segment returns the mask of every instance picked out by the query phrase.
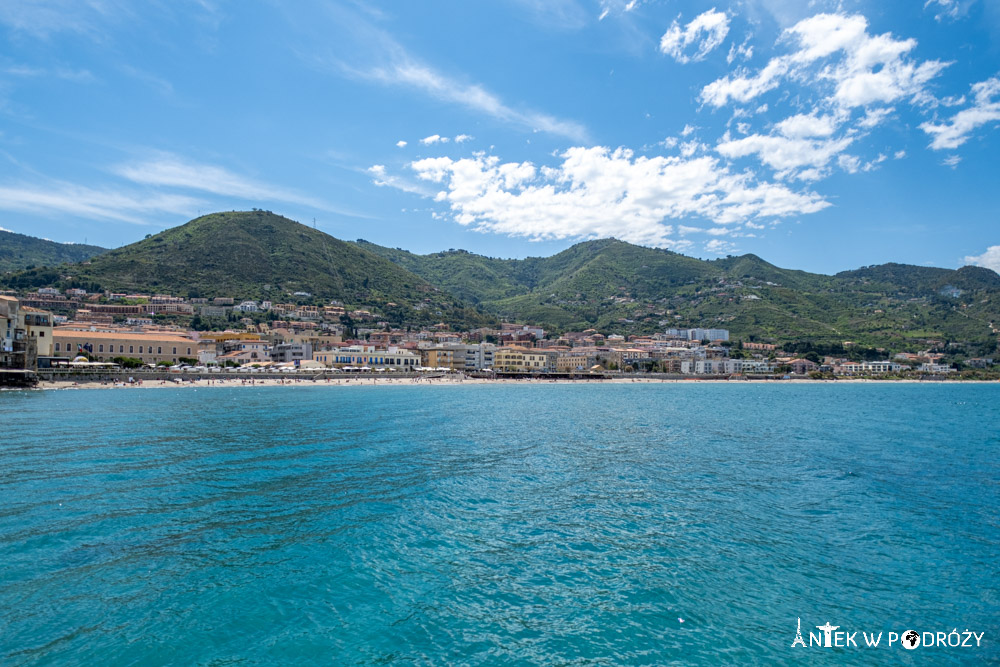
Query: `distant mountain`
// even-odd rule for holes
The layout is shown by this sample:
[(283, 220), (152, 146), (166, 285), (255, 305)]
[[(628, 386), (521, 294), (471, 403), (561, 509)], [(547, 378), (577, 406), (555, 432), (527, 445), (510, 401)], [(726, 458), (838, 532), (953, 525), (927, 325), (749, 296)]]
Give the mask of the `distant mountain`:
[(85, 261), (96, 255), (106, 252), (106, 248), (90, 245), (62, 243), (54, 242), (0, 229), (0, 273), (20, 270), (36, 266), (51, 266), (63, 263), (72, 263)]
[(845, 341), (897, 350), (926, 346), (928, 340), (957, 341), (982, 354), (994, 352), (998, 338), (992, 327), (1000, 325), (1000, 275), (985, 268), (967, 267), (955, 270), (894, 264), (864, 267), (830, 276), (780, 268), (752, 254), (707, 261), (610, 239), (582, 242), (552, 256), (515, 260), (491, 258), (460, 250), (421, 255), (360, 241), (349, 243), (267, 211), (213, 213), (133, 244), (94, 257), (85, 263), (40, 267), (0, 276), (0, 283), (20, 290), (47, 286), (169, 293), (180, 296), (223, 296), (320, 303), (335, 299), (351, 306), (374, 306), (393, 323), (421, 325), (443, 321), (466, 327), (485, 326), (504, 320), (536, 324), (555, 331), (596, 328), (606, 333), (649, 334), (671, 327), (715, 327), (729, 329), (734, 339), (780, 342), (805, 341), (839, 345)]
[(396, 308), (398, 316), (432, 321), (476, 319), (475, 312), (467, 313), (458, 301), (418, 276), (374, 253), (268, 211), (213, 213), (93, 258), (89, 263), (23, 272), (6, 280), (9, 285), (23, 288), (52, 284), (98, 290), (163, 293), (189, 297), (231, 296), (239, 299), (266, 298), (275, 302), (306, 301), (328, 302), (335, 299), (347, 304), (376, 306), (385, 312)]
[(751, 340), (842, 342), (848, 339), (863, 344), (901, 348), (928, 339), (973, 341), (987, 349), (997, 343), (989, 325), (1000, 322), (1000, 274), (973, 266), (953, 270), (893, 264), (864, 268), (831, 276), (779, 268), (751, 254), (706, 262), (672, 252), (608, 239), (581, 243), (551, 257), (501, 261), (458, 250), (421, 256), (360, 241), (358, 245), (394, 261), (441, 288), (512, 321), (534, 322), (560, 330), (590, 328), (627, 333), (651, 333), (669, 326), (730, 328), (734, 337)]

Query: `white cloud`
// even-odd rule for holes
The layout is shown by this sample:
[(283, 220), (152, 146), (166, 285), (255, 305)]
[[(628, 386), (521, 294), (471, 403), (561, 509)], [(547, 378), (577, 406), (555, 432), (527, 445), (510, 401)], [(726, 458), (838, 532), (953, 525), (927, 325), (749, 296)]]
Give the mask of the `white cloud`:
[(407, 146), (408, 142), (404, 140), (398, 140), (395, 145), (400, 148), (405, 148), (403, 147)]
[(383, 187), (392, 187), (402, 191), (427, 197), (433, 196), (434, 193), (429, 190), (425, 187), (410, 180), (393, 175), (389, 175), (385, 166), (377, 163), (366, 170), (373, 178), (373, 182), (376, 186)]
[(837, 161), (839, 166), (845, 171), (849, 173), (857, 173), (861, 168), (861, 160), (858, 156), (844, 154), (839, 156)]
[[(698, 16), (682, 28), (676, 19), (660, 39), (660, 52), (673, 57), (678, 63), (686, 63), (703, 60), (710, 52), (722, 44), (729, 30), (729, 19), (726, 13), (712, 8)], [(690, 53), (691, 46), (695, 47), (694, 53)]]
[(907, 154), (905, 150), (899, 150), (894, 153), (894, 159), (901, 159), (905, 158)]
[(940, 22), (946, 19), (957, 19), (963, 9), (958, 0), (925, 0), (924, 9), (932, 7), (936, 8), (935, 20)]
[(895, 112), (894, 107), (883, 107), (867, 109), (864, 116), (858, 122), (858, 126), (864, 129), (870, 129), (879, 125)]
[(776, 124), (776, 128), (780, 134), (791, 139), (802, 139), (812, 137), (826, 137), (832, 135), (838, 125), (837, 121), (831, 116), (818, 117), (814, 111), (810, 114), (798, 114), (787, 118)]
[(936, 60), (917, 63), (907, 57), (917, 44), (914, 39), (898, 40), (889, 33), (869, 36), (867, 20), (861, 15), (818, 14), (800, 21), (785, 31), (782, 38), (794, 46), (791, 52), (773, 58), (755, 74), (743, 69), (709, 83), (701, 91), (701, 100), (710, 106), (721, 107), (731, 102), (744, 103), (778, 87), (785, 79), (794, 79), (807, 84), (828, 85), (826, 96), (829, 101), (845, 109), (888, 103), (907, 98), (918, 101), (928, 98), (924, 87), (948, 65)]
[(727, 254), (734, 252), (737, 249), (733, 243), (719, 239), (714, 239), (707, 241), (704, 245), (704, 250), (709, 253), (718, 255)]
[(965, 143), (973, 131), (982, 126), (1000, 121), (1000, 84), (1000, 77), (994, 77), (975, 84), (971, 87), (974, 102), (971, 107), (958, 112), (947, 122), (938, 124), (927, 122), (920, 125), (921, 129), (933, 137), (929, 147), (935, 150), (954, 149)]
[(59, 67), (51, 69), (36, 67), (25, 65), (10, 65), (1, 70), (8, 75), (24, 78), (35, 78), (52, 77), (68, 81), (79, 83), (92, 83), (98, 80), (89, 70), (83, 69), (75, 69), (63, 67)]
[(963, 260), (966, 265), (973, 265), (988, 268), (996, 272), (1000, 273), (1000, 245), (990, 246), (982, 255), (976, 256), (966, 256)]
[[(848, 147), (854, 139), (848, 137), (833, 139), (791, 138), (786, 136), (754, 134), (743, 138), (721, 141), (716, 147), (717, 152), (727, 158), (733, 159), (756, 155), (761, 162), (774, 169), (779, 178), (797, 177), (803, 180), (815, 180), (825, 174), (825, 169), (832, 159)], [(808, 131), (793, 124), (790, 129), (794, 131)]]
[(456, 103), (499, 120), (531, 130), (557, 135), (576, 141), (586, 141), (587, 133), (583, 125), (577, 122), (557, 118), (547, 114), (529, 110), (517, 110), (504, 103), (501, 99), (478, 84), (462, 84), (405, 56), (387, 65), (367, 70), (348, 70), (356, 75), (388, 84), (406, 85), (418, 89), (443, 101)]
[(752, 45), (749, 44), (750, 36), (747, 36), (743, 43), (739, 45), (732, 43), (726, 58), (727, 64), (732, 64), (736, 59), (745, 60), (752, 58), (754, 49)]
[[(281, 6), (282, 13), (296, 31), (298, 45), (294, 47), (299, 56), (312, 65), (339, 75), (390, 86), (405, 87), (443, 103), (461, 106), (468, 110), (525, 130), (543, 132), (581, 142), (588, 141), (588, 132), (583, 124), (517, 105), (509, 104), (480, 84), (469, 81), (458, 72), (446, 73), (437, 69), (415, 57), (387, 31), (376, 25), (362, 13), (371, 13), (371, 3), (317, 3), (321, 10), (316, 12), (301, 12), (290, 4)], [(561, 8), (570, 9), (576, 0), (549, 2), (541, 0), (523, 0), (524, 16), (548, 25), (559, 23), (561, 27), (572, 27), (562, 20), (570, 15), (560, 16)], [(587, 14), (583, 9), (571, 12), (586, 22)]]
[(953, 169), (957, 168), (958, 165), (961, 161), (961, 157), (956, 155), (952, 155), (943, 159), (941, 163), (942, 165), (947, 166)]
[(0, 187), (0, 209), (4, 210), (53, 216), (58, 215), (72, 215), (90, 219), (113, 220), (137, 224), (147, 224), (148, 216), (156, 214), (190, 215), (205, 203), (189, 196), (132, 191), (128, 192), (119, 188), (96, 189), (58, 181), (43, 186), (31, 185), (20, 185)]
[(420, 140), (420, 143), (424, 145), (431, 145), (439, 143), (445, 143), (449, 142), (449, 138), (436, 134), (424, 138)]
[(707, 84), (702, 90), (700, 97), (703, 102), (715, 107), (723, 107), (731, 100), (735, 102), (747, 102), (777, 87), (789, 68), (789, 60), (782, 58), (775, 58), (770, 61), (759, 73), (753, 76), (749, 76), (744, 73), (736, 76), (727, 76)]
[(770, 218), (817, 212), (830, 204), (813, 192), (795, 192), (781, 184), (755, 181), (748, 173), (733, 173), (714, 157), (635, 157), (631, 150), (600, 147), (575, 147), (562, 152), (560, 165), (536, 167), (533, 163), (500, 163), (499, 158), (481, 153), (472, 158), (455, 160), (445, 157), (423, 159), (409, 165), (418, 178), (439, 188), (433, 199), (449, 206), (455, 221), (479, 230), (537, 239), (596, 238), (612, 236), (635, 243), (664, 247), (678, 247), (671, 221), (702, 218), (722, 226), (757, 218)]
[(471, 135), (465, 134), (460, 134), (454, 137), (455, 143), (464, 143), (470, 141), (474, 139)]
[(149, 186), (185, 188), (225, 196), (260, 202), (271, 201), (290, 203), (328, 211), (337, 211), (324, 202), (293, 190), (277, 187), (252, 179), (238, 175), (218, 166), (190, 162), (169, 153), (160, 153), (145, 161), (118, 166), (112, 171), (131, 181)]

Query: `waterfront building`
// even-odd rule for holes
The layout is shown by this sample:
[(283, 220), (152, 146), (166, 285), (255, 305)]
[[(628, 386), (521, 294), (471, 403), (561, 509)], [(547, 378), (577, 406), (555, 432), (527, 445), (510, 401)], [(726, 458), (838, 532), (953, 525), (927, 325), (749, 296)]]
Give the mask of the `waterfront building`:
[(116, 357), (125, 357), (138, 359), (145, 363), (155, 364), (160, 361), (168, 361), (176, 363), (182, 358), (196, 358), (198, 343), (191, 338), (175, 333), (112, 331), (82, 331), (66, 327), (57, 327), (53, 333), (53, 356), (65, 359), (71, 359), (81, 352), (87, 352), (98, 361), (110, 361)]
[(421, 365), (421, 355), (411, 351), (392, 346), (386, 349), (381, 349), (367, 345), (352, 345), (330, 350), (313, 351), (312, 360), (334, 367), (377, 367), (401, 370), (414, 370)]
[(300, 363), (306, 360), (313, 360), (313, 349), (311, 343), (299, 343), (281, 343), (273, 346), (270, 352), (271, 360), (276, 363)]
[(499, 371), (516, 372), (554, 372), (557, 367), (558, 352), (553, 351), (537, 350), (513, 346), (497, 347), (494, 356), (494, 368)]

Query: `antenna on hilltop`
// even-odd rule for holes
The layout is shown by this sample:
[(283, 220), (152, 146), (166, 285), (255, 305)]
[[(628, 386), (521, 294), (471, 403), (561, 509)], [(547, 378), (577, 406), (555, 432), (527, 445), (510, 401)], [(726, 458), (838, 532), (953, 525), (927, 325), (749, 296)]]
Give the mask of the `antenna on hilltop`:
[(313, 221), (313, 226), (315, 230), (316, 228), (316, 220), (314, 216)]

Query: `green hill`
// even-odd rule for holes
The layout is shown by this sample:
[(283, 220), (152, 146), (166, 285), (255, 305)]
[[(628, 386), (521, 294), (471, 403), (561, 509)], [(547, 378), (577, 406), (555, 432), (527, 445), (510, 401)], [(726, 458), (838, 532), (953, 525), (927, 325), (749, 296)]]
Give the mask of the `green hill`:
[(727, 327), (737, 339), (786, 342), (806, 339), (826, 344), (851, 340), (860, 344), (904, 349), (922, 346), (927, 339), (970, 342), (986, 350), (997, 344), (989, 324), (1000, 321), (1000, 275), (977, 266), (953, 270), (894, 264), (868, 267), (831, 276), (779, 268), (752, 254), (706, 262), (672, 252), (607, 239), (581, 243), (551, 257), (499, 261), (463, 251), (418, 255), (358, 241), (359, 245), (393, 260), (445, 290), (472, 301), (505, 319), (535, 323), (558, 330), (590, 328), (633, 334), (653, 333), (671, 327)]
[(494, 325), (499, 320), (533, 323), (556, 331), (595, 328), (607, 333), (650, 334), (672, 327), (719, 327), (729, 329), (734, 338), (784, 343), (805, 340), (825, 344), (855, 343), (898, 350), (926, 347), (928, 340), (959, 343), (984, 354), (995, 349), (997, 340), (991, 326), (1000, 323), (1000, 275), (985, 268), (967, 267), (955, 270), (894, 264), (865, 267), (832, 276), (779, 268), (752, 254), (705, 261), (666, 250), (637, 246), (611, 239), (582, 242), (554, 255), (517, 260), (490, 258), (458, 249), (423, 256), (362, 241), (347, 243), (268, 211), (214, 213), (78, 264), (38, 267), (0, 276), (5, 286), (26, 290), (48, 285), (208, 297), (221, 296), (318, 303), (335, 299), (349, 306), (374, 308), (394, 325), (422, 325), (443, 321), (466, 327)]
[(37, 266), (50, 266), (66, 263), (82, 262), (107, 251), (105, 248), (91, 245), (62, 243), (54, 242), (0, 229), (0, 273), (15, 271)]
[(10, 285), (23, 288), (52, 284), (68, 287), (76, 285), (91, 290), (164, 293), (188, 297), (230, 296), (239, 299), (269, 299), (275, 302), (291, 301), (324, 303), (334, 299), (348, 305), (375, 307), (395, 321), (464, 321), (480, 317), (473, 311), (467, 311), (460, 302), (407, 270), (367, 250), (281, 216), (265, 211), (213, 213), (94, 258), (89, 263), (23, 272), (8, 279)]

